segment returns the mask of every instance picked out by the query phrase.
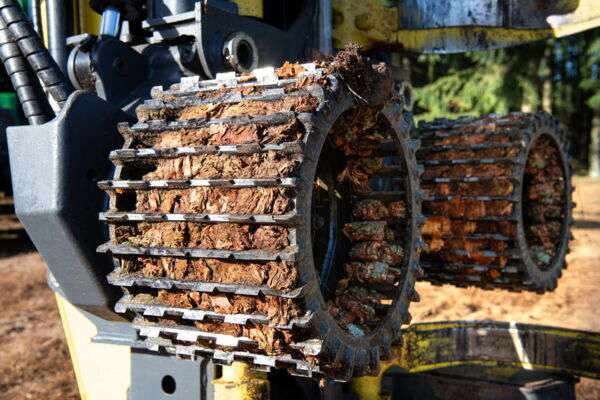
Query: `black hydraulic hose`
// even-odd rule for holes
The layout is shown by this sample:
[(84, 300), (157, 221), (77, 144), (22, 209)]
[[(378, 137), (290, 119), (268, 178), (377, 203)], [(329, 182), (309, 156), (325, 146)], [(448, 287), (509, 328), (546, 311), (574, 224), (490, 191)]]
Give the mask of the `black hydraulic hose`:
[(7, 73), (15, 90), (22, 107), (25, 116), (31, 125), (36, 125), (44, 123), (48, 121), (52, 118), (52, 111), (37, 78), (33, 74), (31, 69), (14, 40), (4, 21), (0, 17), (0, 58), (5, 67)]
[(59, 68), (57, 64), (48, 51), (31, 25), (19, 4), (16, 0), (0, 0), (0, 16), (4, 21), (22, 53), (26, 58), (44, 88), (57, 103), (61, 108), (71, 92), (75, 91), (73, 87)]

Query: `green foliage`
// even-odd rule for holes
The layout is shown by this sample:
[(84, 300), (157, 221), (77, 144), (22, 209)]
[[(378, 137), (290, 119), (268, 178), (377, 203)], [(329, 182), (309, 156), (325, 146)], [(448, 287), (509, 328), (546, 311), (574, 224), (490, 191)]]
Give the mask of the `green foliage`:
[(505, 113), (515, 110), (520, 110), (524, 104), (534, 108), (540, 106), (541, 98), (536, 87), (539, 83), (538, 72), (540, 66), (538, 62), (532, 63), (523, 62), (523, 53), (527, 51), (521, 47), (517, 49), (504, 49), (445, 56), (419, 56), (418, 63), (428, 62), (434, 64), (435, 76), (427, 76), (432, 79), (421, 86), (415, 88), (415, 99), (419, 110), (418, 119), (425, 120), (441, 117), (454, 118), (458, 116), (469, 114)]
[(494, 111), (499, 112), (507, 112), (509, 108), (505, 99), (498, 95), (503, 89), (502, 77), (504, 72), (504, 67), (497, 65), (492, 65), (485, 71), (476, 67), (467, 68), (442, 77), (429, 84), (415, 90), (415, 99), (418, 106), (425, 111), (418, 115), (420, 119), (427, 120), (440, 117), (453, 118), (467, 114), (482, 114)]
[(586, 58), (583, 64), (583, 79), (581, 80), (580, 87), (585, 90), (590, 92), (590, 96), (586, 102), (588, 106), (594, 109), (600, 109), (600, 85), (599, 72), (598, 70), (600, 62), (600, 38), (596, 38), (591, 41), (586, 50)]
[(600, 115), (600, 28), (561, 39), (555, 39), (504, 49), (448, 55), (417, 55), (409, 57), (415, 101), (416, 120), (430, 120), (436, 118), (454, 118), (465, 115), (478, 115), (490, 113), (502, 114), (513, 111), (534, 111), (542, 107), (558, 118), (572, 144), (571, 151), (578, 169), (587, 169), (592, 117)]

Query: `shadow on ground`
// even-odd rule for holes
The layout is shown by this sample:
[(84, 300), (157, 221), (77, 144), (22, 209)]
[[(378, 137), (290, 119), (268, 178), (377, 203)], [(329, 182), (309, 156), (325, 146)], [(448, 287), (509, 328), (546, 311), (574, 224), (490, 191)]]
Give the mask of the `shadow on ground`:
[(574, 227), (578, 229), (600, 229), (600, 223), (599, 221), (585, 220), (579, 220), (579, 219), (575, 221), (575, 223)]
[(0, 231), (0, 258), (11, 257), (18, 254), (34, 251), (35, 247), (34, 246), (24, 229), (12, 229)]

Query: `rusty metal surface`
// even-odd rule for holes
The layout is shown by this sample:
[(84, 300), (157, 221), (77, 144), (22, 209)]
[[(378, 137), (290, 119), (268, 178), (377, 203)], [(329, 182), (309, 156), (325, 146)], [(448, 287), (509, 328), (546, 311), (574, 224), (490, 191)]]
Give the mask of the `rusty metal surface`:
[[(500, 367), (460, 366), (452, 367), (426, 373), (410, 374), (395, 372), (389, 373), (384, 376), (381, 387), (381, 397), (359, 396), (359, 400), (379, 400), (385, 396), (389, 395), (391, 400), (452, 400), (459, 399), (482, 400), (575, 400), (575, 385), (579, 379), (569, 376), (559, 376), (546, 373), (533, 372), (529, 371), (523, 373), (519, 370)], [(518, 380), (511, 375), (511, 379), (499, 379), (509, 374), (518, 374)], [(481, 373), (472, 374), (477, 370)]]
[(493, 366), (509, 366), (536, 371), (544, 371), (600, 379), (600, 333), (512, 322), (482, 321), (451, 321), (447, 322), (416, 324), (404, 330), (404, 338), (402, 346), (396, 349), (393, 360), (381, 369), (395, 365), (409, 372), (419, 372), (466, 364)]

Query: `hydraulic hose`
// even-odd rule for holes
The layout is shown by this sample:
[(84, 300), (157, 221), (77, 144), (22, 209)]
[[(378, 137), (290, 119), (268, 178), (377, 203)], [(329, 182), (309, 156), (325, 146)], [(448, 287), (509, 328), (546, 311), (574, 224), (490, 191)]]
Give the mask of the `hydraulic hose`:
[(36, 125), (44, 123), (48, 121), (52, 118), (52, 111), (48, 102), (37, 79), (32, 74), (31, 69), (14, 40), (3, 19), (0, 17), (0, 58), (3, 63), (20, 102), (25, 116), (31, 125)]
[(16, 0), (0, 0), (0, 17), (5, 23), (16, 43), (36, 74), (46, 92), (56, 101), (61, 109), (69, 95), (74, 89), (51, 56), (28, 20), (22, 9)]

